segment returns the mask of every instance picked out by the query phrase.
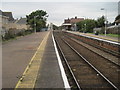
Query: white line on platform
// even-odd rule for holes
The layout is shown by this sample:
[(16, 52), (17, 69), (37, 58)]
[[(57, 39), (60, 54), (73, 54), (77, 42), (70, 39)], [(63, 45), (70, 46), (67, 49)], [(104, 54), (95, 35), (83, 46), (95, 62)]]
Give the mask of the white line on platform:
[(70, 87), (67, 77), (65, 73), (65, 71), (62, 64), (61, 59), (59, 55), (58, 51), (54, 38), (53, 33), (52, 35), (53, 42), (54, 44), (55, 50), (57, 57), (59, 65), (61, 72), (62, 78), (64, 83), (64, 87), (67, 89), (70, 89)]

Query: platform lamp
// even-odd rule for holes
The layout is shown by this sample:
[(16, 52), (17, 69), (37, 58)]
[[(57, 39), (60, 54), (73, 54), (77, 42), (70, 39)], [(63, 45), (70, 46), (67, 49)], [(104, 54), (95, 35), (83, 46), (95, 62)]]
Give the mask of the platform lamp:
[(104, 31), (106, 37), (107, 25), (107, 9), (103, 8), (100, 9), (105, 11), (105, 33)]
[(38, 16), (39, 15), (35, 16), (34, 17), (34, 31), (36, 34), (36, 21), (35, 21)]
[[(85, 21), (84, 25), (84, 29), (85, 31), (83, 32), (86, 32), (86, 21)], [(87, 16), (81, 16), (85, 18), (83, 19), (86, 20), (86, 17)]]
[(75, 22), (74, 26), (74, 30), (77, 31), (77, 26)]

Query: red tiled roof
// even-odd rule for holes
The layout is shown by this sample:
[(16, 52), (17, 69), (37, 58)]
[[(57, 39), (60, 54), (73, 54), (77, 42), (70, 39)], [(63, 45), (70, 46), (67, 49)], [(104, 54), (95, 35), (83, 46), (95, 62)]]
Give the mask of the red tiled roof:
[(69, 21), (72, 23), (77, 23), (84, 20), (84, 18), (73, 18)]
[(68, 19), (70, 18), (66, 19), (65, 18), (64, 23), (70, 23), (70, 19)]
[(84, 18), (78, 18), (77, 17), (73, 18), (69, 19), (69, 18), (64, 20), (64, 23), (77, 23), (84, 20)]

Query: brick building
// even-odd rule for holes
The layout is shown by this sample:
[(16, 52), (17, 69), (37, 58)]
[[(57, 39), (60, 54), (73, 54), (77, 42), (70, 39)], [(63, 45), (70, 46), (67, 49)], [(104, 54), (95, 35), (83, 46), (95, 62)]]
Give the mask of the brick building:
[(67, 30), (71, 30), (76, 31), (77, 29), (76, 23), (77, 23), (84, 20), (84, 18), (78, 18), (77, 17), (73, 18), (69, 19), (69, 18), (64, 20), (64, 21), (63, 25), (62, 23), (63, 29)]

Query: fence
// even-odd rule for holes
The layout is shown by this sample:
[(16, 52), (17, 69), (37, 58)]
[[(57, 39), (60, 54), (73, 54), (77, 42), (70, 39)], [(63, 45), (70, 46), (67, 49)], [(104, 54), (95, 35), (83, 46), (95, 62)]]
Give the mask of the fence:
[[(107, 27), (106, 33), (109, 34), (120, 34), (120, 25), (116, 25), (118, 26), (113, 26)], [(92, 31), (96, 32), (96, 31), (100, 33), (104, 33), (105, 29), (104, 26), (103, 28), (94, 28), (94, 30)]]

